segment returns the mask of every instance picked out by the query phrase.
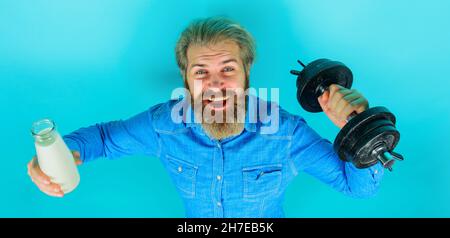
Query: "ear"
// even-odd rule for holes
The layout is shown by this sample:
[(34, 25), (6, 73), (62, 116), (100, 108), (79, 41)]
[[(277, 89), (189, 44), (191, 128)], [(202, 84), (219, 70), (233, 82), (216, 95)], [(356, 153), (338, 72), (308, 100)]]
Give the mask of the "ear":
[(188, 84), (186, 75), (184, 71), (182, 70), (180, 70), (180, 73), (182, 77), (183, 83), (185, 88), (189, 90), (189, 86)]
[(186, 71), (180, 70), (180, 73), (184, 82), (185, 82), (186, 85), (187, 83), (187, 74), (184, 72)]
[(244, 64), (244, 68), (246, 77), (249, 78), (250, 70), (250, 65), (246, 64)]
[(185, 81), (185, 72), (184, 71), (180, 69), (180, 74), (183, 78)]

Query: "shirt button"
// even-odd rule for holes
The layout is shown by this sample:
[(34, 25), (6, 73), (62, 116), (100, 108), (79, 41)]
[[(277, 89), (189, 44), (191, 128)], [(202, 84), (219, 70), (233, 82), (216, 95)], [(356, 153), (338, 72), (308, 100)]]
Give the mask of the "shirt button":
[(217, 206), (221, 207), (222, 206), (221, 202), (217, 202)]
[(376, 169), (374, 172), (374, 174), (378, 174), (378, 170)]
[(181, 173), (182, 171), (182, 167), (180, 165), (178, 168), (178, 172)]
[(216, 178), (218, 179), (216, 180), (221, 180), (222, 177), (219, 175), (218, 174)]

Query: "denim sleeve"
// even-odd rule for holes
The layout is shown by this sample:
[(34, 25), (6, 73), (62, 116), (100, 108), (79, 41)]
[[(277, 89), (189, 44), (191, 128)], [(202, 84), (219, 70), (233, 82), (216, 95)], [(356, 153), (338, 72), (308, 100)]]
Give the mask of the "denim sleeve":
[(317, 178), (321, 181), (329, 185), (338, 191), (355, 198), (364, 198), (372, 196), (377, 193), (384, 171), (380, 162), (371, 167), (363, 169), (358, 169), (351, 163), (340, 160), (336, 152), (334, 151), (332, 143), (327, 140), (322, 138), (312, 129), (308, 125), (302, 118), (299, 118), (292, 137), (291, 154), (291, 160), (293, 164), (294, 174), (301, 172), (305, 172)]
[(84, 163), (102, 157), (109, 159), (117, 158), (122, 156), (139, 154), (152, 156), (156, 156), (160, 153), (159, 138), (152, 125), (152, 113), (156, 107), (156, 105), (148, 110), (138, 114), (128, 119), (98, 123), (91, 126), (78, 129), (63, 137), (70, 150), (80, 151), (80, 158)]

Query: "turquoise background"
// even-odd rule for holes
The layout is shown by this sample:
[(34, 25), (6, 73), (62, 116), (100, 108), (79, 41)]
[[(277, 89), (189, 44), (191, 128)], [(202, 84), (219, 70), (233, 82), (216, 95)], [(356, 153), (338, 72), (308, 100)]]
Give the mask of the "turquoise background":
[(194, 18), (218, 15), (226, 15), (242, 23), (257, 39), (258, 57), (251, 73), (252, 87), (280, 87), (280, 104), (290, 112), (301, 115), (324, 137), (333, 140), (339, 130), (322, 114), (313, 114), (304, 112), (295, 100), (295, 77), (289, 74), (289, 69), (298, 68), (297, 57), (308, 63), (321, 56), (342, 61), (353, 70), (355, 77), (354, 86), (369, 99), (371, 106), (384, 105), (397, 115), (398, 125), (402, 138), (397, 148), (406, 158), (405, 162), (397, 163), (392, 174), (386, 171), (381, 189), (376, 197), (365, 200), (352, 199), (334, 191), (308, 175), (300, 174), (288, 190), (284, 207), (287, 217), (450, 217), (450, 159), (449, 152), (450, 112), (448, 96), (450, 85), (447, 71), (450, 66), (450, 1), (422, 1), (354, 0), (332, 1), (244, 1), (240, 0), (214, 1), (180, 1), (96, 0), (52, 1), (0, 0), (0, 71), (1, 139), (0, 217), (184, 217), (184, 211), (181, 200), (158, 159), (134, 156), (112, 161), (101, 159), (80, 167), (81, 183), (77, 190), (62, 199), (52, 198), (41, 193), (31, 182), (26, 172), (26, 164), (34, 153), (33, 140), (29, 132), (32, 122), (44, 117), (54, 118), (62, 135), (97, 122), (130, 117), (157, 103), (169, 100), (172, 89), (183, 85), (174, 58), (174, 46), (181, 30)]

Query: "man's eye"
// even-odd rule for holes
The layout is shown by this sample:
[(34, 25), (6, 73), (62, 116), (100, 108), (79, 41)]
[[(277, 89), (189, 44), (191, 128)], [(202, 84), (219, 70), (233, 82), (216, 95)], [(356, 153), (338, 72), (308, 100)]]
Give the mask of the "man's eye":
[(230, 67), (225, 67), (223, 71), (226, 72), (230, 72), (234, 70), (234, 68)]
[(204, 70), (200, 70), (198, 71), (194, 74), (199, 75), (206, 74), (206, 71)]

